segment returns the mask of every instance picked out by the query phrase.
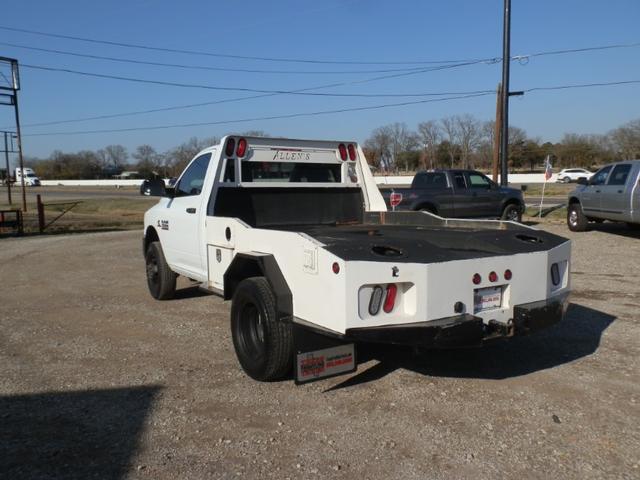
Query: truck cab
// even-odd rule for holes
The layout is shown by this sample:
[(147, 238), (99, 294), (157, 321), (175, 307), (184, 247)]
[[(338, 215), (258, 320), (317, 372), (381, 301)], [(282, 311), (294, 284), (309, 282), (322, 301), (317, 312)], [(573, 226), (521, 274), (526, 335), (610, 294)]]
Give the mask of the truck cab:
[[(485, 175), (474, 170), (450, 169), (417, 172), (409, 189), (393, 189), (394, 193), (402, 195), (401, 203), (394, 208), (398, 210), (426, 211), (450, 218), (500, 218), (513, 221), (521, 221), (521, 217), (524, 210), (524, 199), (521, 191), (513, 188), (499, 186)], [(384, 191), (383, 196), (389, 204), (391, 191)]]
[(16, 183), (22, 183), (22, 177), (24, 177), (24, 182), (25, 186), (40, 186), (41, 184), (40, 180), (35, 173), (33, 169), (27, 168), (22, 169), (17, 167), (15, 170), (15, 179)]
[(567, 223), (570, 230), (577, 231), (587, 230), (589, 222), (600, 222), (606, 220), (617, 222), (626, 222), (630, 227), (635, 229), (640, 228), (640, 160), (628, 160), (606, 165), (599, 170), (589, 179), (580, 179), (578, 187), (570, 193), (568, 198)]
[(187, 277), (231, 302), (231, 329), (236, 355), (244, 371), (255, 380), (272, 380), (286, 375), (293, 369), (297, 383), (352, 371), (357, 367), (355, 345), (359, 342), (377, 342), (428, 347), (477, 346), (496, 340), (530, 333), (562, 320), (570, 287), (570, 243), (565, 239), (511, 222), (447, 219), (425, 212), (388, 212), (362, 151), (356, 142), (230, 136), (198, 153), (171, 188), (161, 180), (145, 182), (141, 189), (144, 194), (161, 196), (159, 203), (146, 212), (143, 245), (149, 291), (156, 299), (165, 300), (174, 296), (177, 274)]

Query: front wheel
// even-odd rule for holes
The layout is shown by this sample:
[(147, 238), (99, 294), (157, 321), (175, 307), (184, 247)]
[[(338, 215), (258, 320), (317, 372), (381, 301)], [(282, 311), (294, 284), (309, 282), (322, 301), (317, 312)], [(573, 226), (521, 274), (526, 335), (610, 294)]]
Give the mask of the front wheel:
[(567, 176), (566, 178), (565, 176), (562, 180), (563, 183), (569, 183), (571, 182), (571, 178)]
[(154, 299), (161, 300), (165, 300), (173, 298), (175, 293), (177, 275), (170, 268), (166, 261), (159, 241), (154, 241), (148, 247), (145, 256), (147, 281), (149, 290)]
[(272, 381), (283, 377), (289, 373), (292, 365), (293, 347), (293, 338), (291, 324), (278, 319), (277, 316), (275, 295), (265, 277), (253, 277), (244, 280), (238, 285), (233, 296), (231, 311), (231, 325), (233, 344), (240, 364), (244, 371), (252, 378), (259, 381)]
[(586, 230), (588, 222), (587, 217), (585, 216), (579, 203), (573, 203), (568, 206), (567, 212), (567, 222), (568, 228), (572, 231), (581, 232)]
[(502, 220), (512, 221), (520, 223), (522, 219), (522, 215), (521, 210), (518, 205), (512, 204), (508, 204), (504, 209), (501, 216)]

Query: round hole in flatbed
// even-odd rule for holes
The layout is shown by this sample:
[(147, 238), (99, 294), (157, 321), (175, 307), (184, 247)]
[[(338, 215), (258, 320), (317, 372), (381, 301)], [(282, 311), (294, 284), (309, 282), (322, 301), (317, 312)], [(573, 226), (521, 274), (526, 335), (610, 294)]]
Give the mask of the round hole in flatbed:
[(225, 237), (227, 241), (230, 241), (231, 239), (231, 231), (229, 227), (226, 227), (225, 232)]

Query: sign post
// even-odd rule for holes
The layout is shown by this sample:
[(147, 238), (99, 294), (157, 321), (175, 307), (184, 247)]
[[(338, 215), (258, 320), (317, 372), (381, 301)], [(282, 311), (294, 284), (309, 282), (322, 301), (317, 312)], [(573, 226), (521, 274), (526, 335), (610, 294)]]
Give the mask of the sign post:
[(392, 208), (392, 211), (395, 211), (395, 207), (399, 205), (401, 202), (403, 197), (401, 193), (392, 192), (390, 196), (390, 204)]

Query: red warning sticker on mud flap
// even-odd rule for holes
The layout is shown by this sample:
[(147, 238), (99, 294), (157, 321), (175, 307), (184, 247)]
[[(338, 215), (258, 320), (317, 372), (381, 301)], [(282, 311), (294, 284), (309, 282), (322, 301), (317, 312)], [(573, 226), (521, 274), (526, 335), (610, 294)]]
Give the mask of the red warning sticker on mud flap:
[(297, 355), (296, 368), (296, 380), (299, 382), (304, 382), (348, 372), (356, 370), (354, 344), (348, 344), (315, 351), (301, 353)]

